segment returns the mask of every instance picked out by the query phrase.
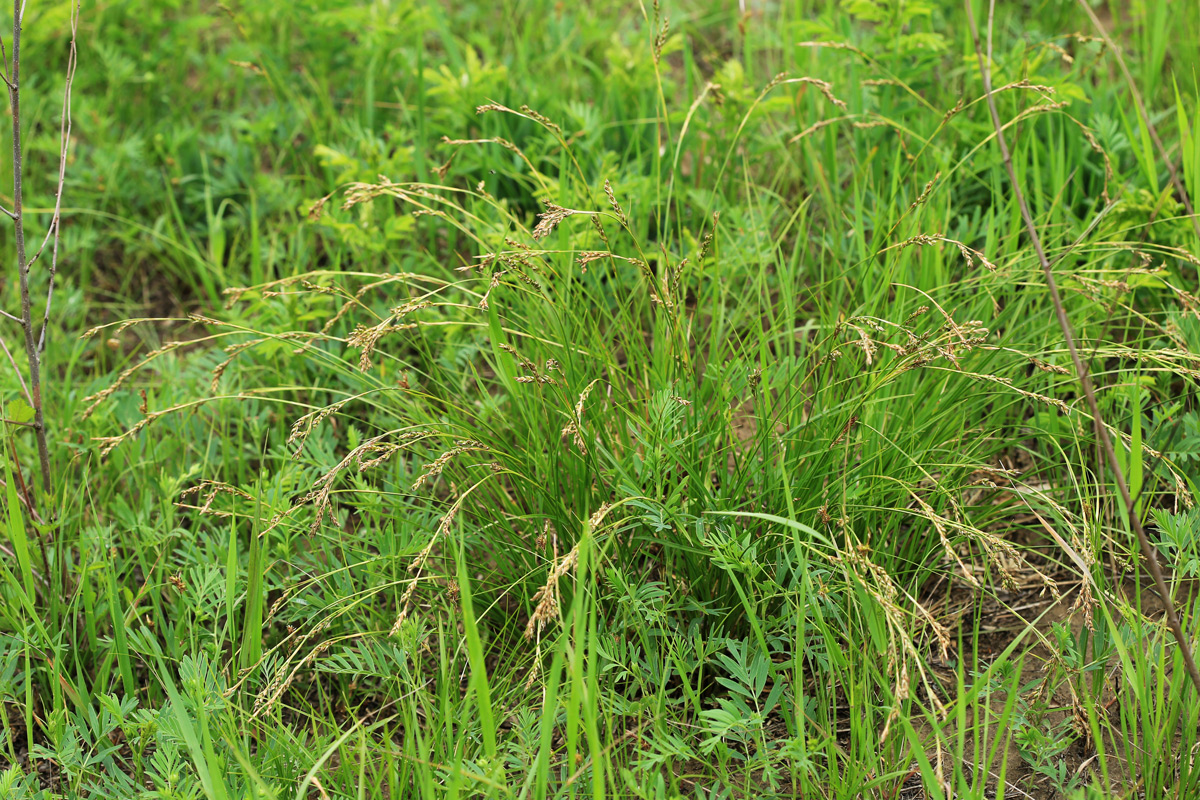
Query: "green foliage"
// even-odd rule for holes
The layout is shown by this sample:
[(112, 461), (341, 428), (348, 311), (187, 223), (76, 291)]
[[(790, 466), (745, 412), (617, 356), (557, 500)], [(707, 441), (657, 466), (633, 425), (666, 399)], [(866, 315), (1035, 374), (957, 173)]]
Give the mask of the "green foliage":
[[(1200, 707), (1160, 626), (1110, 478), (1097, 469), (1095, 440), (995, 146), (961, 5), (943, 2), (726, 4), (303, 2), (220, 6), (175, 0), (84, 8), (61, 263), (46, 356), (56, 495), (27, 490), (33, 450), (21, 380), (3, 371), (5, 561), (0, 602), (0, 796), (36, 798), (807, 797), (987, 796), (1025, 794), (1195, 796), (1200, 780), (1187, 749)], [(1089, 358), (1115, 439), (1191, 629), (1196, 628), (1197, 516), (1197, 233), (1108, 50), (1072, 3), (996, 10), (993, 69), (1018, 172)], [(1193, 200), (1200, 165), (1195, 79), (1178, 70), (1200, 57), (1200, 19), (1179, 4), (1135, 2), (1112, 8), (1110, 26)], [(55, 68), (50, 58), (24, 65), (29, 170), (57, 168)], [(26, 12), (29, 58), (61, 50), (70, 9), (61, 2)], [(54, 198), (29, 197), (33, 222), (44, 222)]]
[(1161, 540), (1159, 546), (1168, 563), (1172, 564), (1180, 576), (1195, 577), (1200, 576), (1200, 511), (1193, 509), (1179, 513), (1172, 513), (1162, 509), (1155, 509), (1153, 513), (1159, 529)]

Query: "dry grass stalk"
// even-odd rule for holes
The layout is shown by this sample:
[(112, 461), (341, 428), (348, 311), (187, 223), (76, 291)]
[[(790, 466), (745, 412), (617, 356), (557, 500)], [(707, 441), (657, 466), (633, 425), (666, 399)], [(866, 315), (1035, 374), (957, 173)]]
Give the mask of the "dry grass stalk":
[[(538, 590), (532, 598), (537, 605), (527, 624), (525, 631), (525, 639), (533, 639), (535, 635), (539, 636), (547, 623), (560, 618), (560, 602), (558, 586), (559, 580), (578, 564), (579, 542), (559, 562), (556, 556), (551, 565), (545, 586)], [(593, 533), (599, 528), (612, 506), (604, 502), (589, 519), (588, 528)]]
[[(930, 310), (928, 306), (922, 306), (899, 324), (866, 316), (857, 316), (841, 322), (835, 327), (834, 336), (839, 338), (847, 329), (856, 335), (847, 343), (863, 350), (867, 367), (873, 365), (880, 347), (891, 351), (901, 360), (898, 366), (899, 370), (909, 370), (928, 366), (941, 358), (951, 363), (954, 369), (960, 369), (959, 357), (976, 349), (985, 348), (989, 332), (978, 319), (959, 323), (939, 307), (945, 323), (936, 336), (930, 333), (916, 331), (911, 324)], [(904, 335), (904, 343), (889, 341), (884, 337), (890, 329)], [(840, 350), (834, 349), (817, 363), (817, 369), (828, 360), (840, 357)]]
[(473, 440), (460, 440), (450, 449), (444, 452), (433, 461), (424, 465), (422, 474), (412, 483), (412, 490), (417, 490), (426, 482), (433, 482), (442, 472), (448, 464), (458, 456), (470, 452), (486, 452), (491, 449), (481, 442)]
[[(869, 62), (874, 61), (872, 57), (864, 51), (850, 43), (833, 41), (803, 41), (795, 43), (797, 47), (814, 48), (822, 48), (838, 50), (846, 50), (854, 53)], [(904, 84), (899, 81), (891, 81), (890, 83), (903, 86)]]
[(1084, 625), (1090, 630), (1094, 630), (1094, 610), (1099, 605), (1099, 601), (1094, 594), (1091, 581), (1088, 577), (1096, 562), (1095, 555), (1091, 548), (1086, 546), (1075, 531), (1072, 531), (1071, 544), (1076, 553), (1080, 554), (1084, 562), (1083, 567), (1086, 574), (1081, 584), (1079, 593), (1069, 609), (1072, 614), (1082, 610), (1084, 618)]
[(521, 114), (537, 122), (552, 132), (561, 136), (562, 130), (560, 126), (538, 112), (528, 106), (523, 104), (520, 108)]
[(924, 499), (910, 489), (909, 492), (926, 518), (930, 521), (938, 535), (947, 559), (956, 564), (967, 583), (974, 588), (979, 588), (979, 582), (955, 550), (947, 534), (946, 526), (941, 518)]
[(777, 74), (767, 85), (762, 92), (763, 96), (777, 86), (787, 84), (800, 84), (812, 86), (817, 89), (828, 102), (844, 111), (848, 109), (847, 103), (836, 96), (833, 92), (833, 86), (830, 82), (817, 78), (806, 76), (790, 78), (786, 72)]
[[(311, 504), (315, 515), (310, 525), (310, 533), (315, 533), (330, 510), (332, 489), (338, 476), (351, 465), (357, 463), (359, 472), (384, 460), (413, 442), (434, 434), (427, 431), (389, 431), (367, 440), (353, 449), (339, 462), (315, 481), (309, 491), (301, 497), (288, 509), (274, 515), (259, 536), (264, 536), (295, 514), (298, 510)], [(303, 440), (319, 422), (329, 416), (335, 407), (341, 408), (348, 400), (303, 416), (293, 427), (293, 437), (289, 437), (288, 443), (299, 440), (303, 447)], [(385, 452), (384, 456), (373, 460), (363, 459), (368, 454), (377, 454)], [(384, 441), (393, 436), (398, 438), (393, 442)]]
[(1043, 360), (1033, 356), (1027, 356), (1031, 364), (1037, 369), (1048, 373), (1060, 375), (1069, 375), (1070, 371), (1063, 366), (1051, 364)]
[(525, 104), (521, 105), (518, 111), (501, 104), (492, 102), (476, 106), (476, 114), (482, 114), (496, 112), (510, 114), (536, 122), (554, 134), (562, 142), (562, 130), (560, 126), (542, 114)]
[[(291, 657), (283, 661), (273, 678), (257, 696), (252, 710), (251, 719), (257, 718), (260, 713), (271, 708), (282, 696), (292, 684), (299, 672), (326, 652), (333, 642), (327, 640), (318, 643), (304, 658), (298, 661), (289, 669)], [(329, 628), (332, 620), (327, 617), (297, 641), (293, 654), (305, 643)]]
[(210, 392), (217, 393), (222, 376), (239, 355), (256, 346), (270, 340), (283, 341), (305, 340), (294, 352), (300, 353), (313, 338), (317, 338), (321, 335), (302, 331), (292, 331), (270, 336), (259, 337), (224, 347), (224, 351), (228, 354), (227, 358), (215, 366), (211, 372)]
[(1012, 379), (991, 374), (985, 374), (969, 372), (963, 372), (965, 376), (977, 380), (998, 384), (1008, 388), (1025, 398), (1056, 408), (1065, 415), (1069, 415), (1071, 411), (1070, 407), (1061, 400), (1025, 390), (1015, 386)]
[[(972, 527), (937, 514), (924, 500), (915, 495), (924, 515), (932, 522), (944, 538), (944, 528), (953, 528), (979, 544), (988, 560), (1000, 572), (1002, 583), (1009, 589), (1016, 590), (1020, 587), (1016, 570), (1023, 569), (1035, 576), (1045, 591), (1049, 591), (1052, 597), (1058, 599), (1061, 595), (1056, 582), (1031, 564), (1016, 549), (1011, 543), (991, 532)], [(973, 586), (978, 587), (980, 583), (972, 576), (968, 576), (968, 582)], [(966, 568), (955, 554), (950, 555), (954, 559), (965, 572)]]
[[(795, 135), (788, 140), (789, 144), (797, 142), (802, 140), (822, 129), (831, 125), (854, 118), (851, 115), (820, 120)], [(856, 128), (872, 127), (885, 124), (877, 121), (873, 121), (868, 123), (855, 123)]]
[[(532, 175), (536, 176), (540, 182), (544, 182), (541, 174), (535, 167), (523, 150), (509, 140), (499, 137), (495, 137), (480, 139), (451, 139), (447, 137), (443, 137), (442, 143), (447, 146), (456, 146), (494, 144), (499, 146), (518, 156), (524, 163)], [(487, 110), (505, 110), (511, 113), (517, 113), (503, 107), (480, 106), (476, 111)], [(445, 167), (448, 169), (449, 163)]]
[(546, 623), (559, 619), (560, 602), (559, 597), (558, 580), (578, 563), (578, 542), (560, 562), (552, 563), (545, 586), (538, 590), (532, 598), (536, 605), (535, 609), (528, 621), (525, 631), (525, 639), (533, 639), (536, 633), (539, 637)]
[(564, 442), (569, 436), (582, 455), (587, 455), (587, 448), (582, 435), (582, 425), (586, 400), (594, 387), (601, 379), (595, 379), (588, 384), (581, 393), (574, 408), (574, 416), (562, 430), (561, 435)]
[[(886, 741), (893, 722), (899, 718), (902, 702), (910, 696), (911, 688), (910, 664), (916, 664), (925, 682), (930, 681), (923, 668), (924, 661), (908, 633), (907, 614), (898, 603), (901, 593), (886, 570), (873, 562), (870, 557), (871, 547), (864, 543), (851, 543), (849, 534), (847, 545), (835, 559), (846, 565), (848, 571), (880, 606), (889, 629), (889, 647), (886, 655), (887, 671), (897, 676), (893, 690), (894, 704), (880, 736), (880, 743)], [(934, 619), (931, 613), (913, 598), (905, 595), (928, 624), (946, 657), (951, 643), (949, 631)], [(931, 693), (931, 699), (936, 709), (941, 710), (941, 702)]]
[(250, 494), (230, 484), (219, 481), (205, 479), (200, 483), (181, 492), (179, 497), (181, 501), (192, 496), (196, 496), (201, 499), (201, 505), (196, 505), (180, 502), (174, 503), (177, 507), (194, 510), (203, 515), (209, 515), (222, 518), (232, 517), (234, 513), (225, 511), (212, 509), (213, 503), (219, 495), (228, 495), (250, 501), (254, 499)]
[(836, 438), (832, 441), (829, 447), (831, 449), (838, 446), (853, 431), (857, 424), (859, 418), (855, 415), (851, 415)]
[(1034, 84), (1027, 79), (1020, 79), (1020, 80), (1004, 85), (993, 90), (993, 95), (1001, 92), (1020, 89), (1033, 91), (1048, 97), (1052, 96), (1056, 93), (1055, 88), (1045, 85)]
[(397, 324), (393, 322), (393, 318), (389, 318), (373, 326), (358, 325), (355, 329), (347, 338), (348, 346), (361, 350), (358, 368), (365, 372), (371, 369), (372, 365), (371, 357), (380, 340), (388, 334), (416, 328), (419, 323), (405, 323)]
[(323, 407), (299, 417), (292, 425), (287, 439), (285, 443), (289, 446), (295, 444), (297, 448), (292, 457), (298, 457), (302, 451), (307, 439), (314, 429), (330, 416), (339, 412), (349, 400), (347, 399)]
[(167, 343), (145, 355), (137, 364), (122, 371), (114, 382), (107, 387), (95, 393), (84, 398), (84, 402), (90, 403), (81, 414), (82, 419), (89, 418), (103, 402), (122, 387), (136, 373), (150, 362), (181, 347), (185, 342), (176, 341)]
[[(559, 562), (557, 552), (551, 563), (550, 575), (546, 576), (546, 585), (534, 593), (533, 599), (537, 604), (526, 625), (526, 639), (533, 639), (535, 635), (540, 638), (542, 629), (550, 622), (559, 618), (559, 608), (558, 581), (574, 568), (580, 558), (580, 542), (576, 542), (574, 547)], [(612, 509), (612, 504), (601, 503), (599, 508), (588, 519), (588, 530), (593, 534), (599, 529), (605, 518)], [(543, 537), (550, 528), (550, 522), (546, 522), (546, 530), (541, 532)]]
[[(396, 441), (388, 442), (376, 442), (365, 444), (360, 448), (356, 459), (360, 473), (374, 468), (384, 463), (397, 453), (407, 449), (414, 441), (434, 435), (428, 431), (419, 430), (406, 432), (397, 437)], [(369, 454), (374, 456), (371, 458), (365, 458)]]
[(909, 212), (924, 204), (930, 196), (936, 183), (941, 177), (940, 169), (931, 180), (929, 180), (922, 191), (909, 207)]
[(361, 300), (367, 293), (381, 286), (391, 282), (393, 278), (389, 277), (382, 280), (363, 285), (345, 302), (339, 308), (322, 326), (320, 330), (320, 334), (328, 334), (334, 327), (351, 309), (364, 307)]
[[(987, 269), (991, 272), (997, 271), (997, 267), (979, 251), (969, 247), (962, 242), (945, 236), (939, 233), (933, 234), (919, 234), (883, 249), (885, 250), (900, 249), (915, 245), (922, 246), (932, 246), (944, 242), (948, 242), (955, 245), (966, 260), (969, 267), (974, 267), (976, 258)], [(910, 206), (910, 210), (926, 200), (931, 189), (931, 185), (927, 185), (924, 193)]]
[(945, 112), (940, 122), (940, 126), (944, 126), (954, 117), (966, 108), (965, 98), (960, 97), (956, 103), (955, 106)]
[(98, 437), (94, 439), (100, 446), (100, 458), (106, 457), (121, 444), (129, 439), (134, 438), (154, 421), (166, 414), (169, 410), (147, 413), (144, 417), (124, 432), (116, 436), (106, 437)]
[(400, 610), (388, 636), (396, 636), (411, 614), (411, 604), (424, 567), (437, 543), (440, 539), (449, 537), (451, 524), (469, 495), (487, 479), (487, 477), (472, 486), (460, 495), (440, 521), (434, 533), (420, 552), (415, 556), (407, 570), (414, 575), (400, 600)]

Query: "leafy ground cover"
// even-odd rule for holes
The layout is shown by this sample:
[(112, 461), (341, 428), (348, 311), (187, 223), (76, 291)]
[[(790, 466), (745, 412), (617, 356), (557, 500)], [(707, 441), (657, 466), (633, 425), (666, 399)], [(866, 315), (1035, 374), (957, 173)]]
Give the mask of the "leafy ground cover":
[[(989, 115), (967, 13), (959, 4), (873, 0), (734, 4), (301, 2), (228, 4), (151, 0), (82, 9), (59, 277), (44, 370), (54, 492), (38, 494), (37, 459), (15, 364), (0, 373), (6, 406), (5, 545), (0, 603), (0, 795), (17, 797), (294, 798), (507, 797), (1193, 797), (1200, 793), (1200, 707), (1102, 456)], [(1200, 197), (1200, 13), (1188, 2), (1039, 3), (974, 8), (993, 49), (989, 69), (1014, 166), (1092, 373), (1106, 423), (1192, 644), (1197, 628), (1200, 324), (1200, 229), (1187, 204)], [(25, 11), (23, 108), (33, 213), (49, 218), (70, 6), (51, 2)]]

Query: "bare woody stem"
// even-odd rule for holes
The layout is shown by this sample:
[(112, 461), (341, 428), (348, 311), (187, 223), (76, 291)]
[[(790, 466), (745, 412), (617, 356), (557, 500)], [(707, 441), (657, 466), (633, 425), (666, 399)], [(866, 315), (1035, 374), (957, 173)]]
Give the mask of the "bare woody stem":
[(1111, 472), (1130, 525), (1134, 531), (1158, 593), (1164, 604), (1166, 622), (1178, 644), (1187, 671), (1196, 688), (1200, 692), (1200, 674), (1195, 663), (1190, 644), (1182, 628), (1155, 552), (1141, 524), (1124, 475), (1098, 405), (1088, 369), (1079, 354), (1072, 325), (1068, 317), (1050, 264), (1046, 256), (1032, 216), (1019, 184), (992, 91), (990, 68), (991, 60), (991, 34), (995, 0), (989, 0), (988, 51), (986, 59), (982, 50), (971, 0), (964, 1), (984, 87), (987, 103), (1005, 167), (1027, 231), (1041, 266), (1057, 319), (1093, 420), (1097, 438)]
[[(14, 226), (21, 309), (19, 316), (0, 311), (4, 317), (16, 321), (22, 329), (30, 377), (28, 386), (22, 381), (26, 396), (34, 410), (33, 428), (38, 448), (43, 490), (49, 495), (52, 487), (50, 457), (45, 426), (42, 393), (41, 355), (44, 351), (56, 276), (61, 226), (61, 208), (71, 129), (71, 90), (77, 62), (77, 30), (79, 3), (75, 0), (71, 9), (69, 50), (60, 127), (60, 159), (53, 214), (44, 239), (34, 255), (29, 256), (25, 237), (20, 102), (20, 58), (23, 0), (14, 0), (14, 15), (11, 64), (0, 39), (0, 60), (3, 72), (0, 79), (7, 88), (12, 112), (14, 193), (12, 209), (0, 208), (0, 212), (12, 219)], [(35, 326), (29, 282), (30, 271), (48, 244), (52, 244), (48, 274), (48, 286), (39, 334)]]

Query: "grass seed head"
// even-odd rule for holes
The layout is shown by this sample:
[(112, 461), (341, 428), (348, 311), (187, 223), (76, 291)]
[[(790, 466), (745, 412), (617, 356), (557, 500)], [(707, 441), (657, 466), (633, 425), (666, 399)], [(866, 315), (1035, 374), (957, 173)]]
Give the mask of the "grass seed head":
[(544, 202), (547, 209), (539, 214), (539, 220), (532, 232), (533, 239), (542, 239), (550, 235), (561, 222), (568, 217), (579, 212), (555, 204), (548, 200)]
[(604, 185), (604, 191), (611, 207), (618, 220), (623, 227), (628, 227), (628, 220), (622, 208), (616, 199), (614, 191), (609, 180), (605, 180)]

